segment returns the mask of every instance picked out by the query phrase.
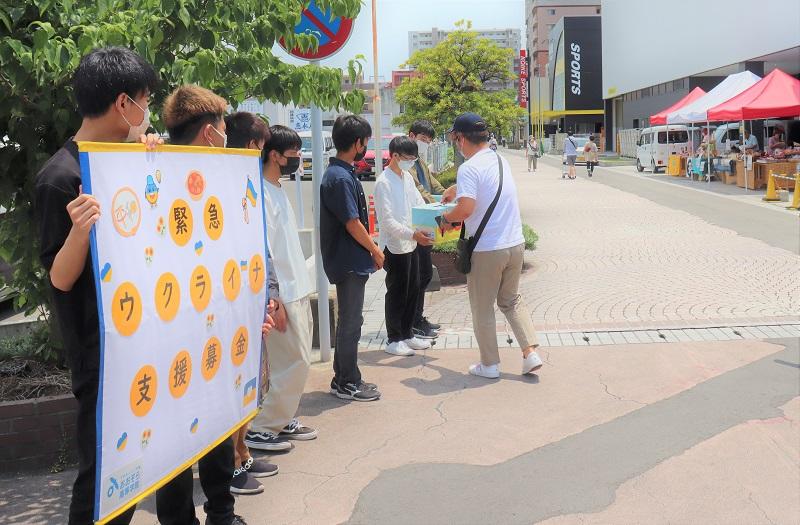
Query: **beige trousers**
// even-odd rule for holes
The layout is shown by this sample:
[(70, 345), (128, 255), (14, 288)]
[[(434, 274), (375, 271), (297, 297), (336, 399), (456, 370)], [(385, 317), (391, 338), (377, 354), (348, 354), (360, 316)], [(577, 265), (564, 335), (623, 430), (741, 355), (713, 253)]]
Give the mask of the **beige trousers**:
[(274, 329), (266, 338), (267, 359), (269, 367), (269, 387), (259, 414), (252, 421), (251, 430), (255, 432), (271, 432), (278, 434), (291, 420), (296, 414), (305, 386), (310, 365), (310, 357), (313, 325), (310, 299), (306, 297), (297, 301), (282, 305), (286, 310), (288, 322), (287, 331), (282, 333)]
[(495, 303), (506, 318), (521, 349), (539, 345), (528, 310), (521, 302), (521, 297), (517, 291), (523, 263), (524, 243), (514, 247), (500, 250), (473, 253), (471, 271), (467, 276), (467, 282), (474, 332), (479, 346), (482, 364), (489, 366), (498, 364), (500, 360), (498, 349), (495, 310)]

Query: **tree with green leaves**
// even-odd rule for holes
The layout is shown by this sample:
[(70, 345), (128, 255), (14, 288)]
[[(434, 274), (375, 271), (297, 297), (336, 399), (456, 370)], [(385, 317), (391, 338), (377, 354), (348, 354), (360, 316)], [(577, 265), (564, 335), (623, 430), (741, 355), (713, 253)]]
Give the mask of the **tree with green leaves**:
[(405, 107), (404, 113), (394, 119), (394, 124), (407, 126), (417, 119), (430, 120), (438, 130), (449, 129), (455, 117), (464, 112), (474, 112), (482, 116), (491, 130), (505, 134), (524, 117), (524, 110), (517, 105), (515, 90), (492, 90), (492, 84), (503, 83), (514, 77), (509, 67), (514, 57), (513, 50), (501, 47), (488, 39), (479, 37), (468, 22), (460, 21), (446, 39), (434, 47), (415, 52), (403, 66), (414, 68), (420, 75), (405, 81), (398, 87), (396, 95), (397, 102)]
[[(151, 108), (160, 108), (165, 97), (176, 85), (196, 82), (225, 98), (234, 107), (249, 97), (283, 103), (314, 104), (326, 109), (341, 108), (359, 112), (365, 99), (362, 91), (341, 92), (343, 73), (338, 69), (284, 63), (271, 51), (278, 39), (284, 38), (287, 46), (307, 50), (319, 46), (315, 35), (295, 35), (293, 31), (310, 0), (57, 0), (0, 0), (0, 123), (0, 257), (15, 269), (9, 283), (20, 292), (15, 305), (31, 313), (40, 307), (47, 314), (46, 275), (38, 262), (38, 245), (32, 210), (34, 176), (42, 165), (80, 125), (70, 87), (71, 76), (82, 56), (95, 48), (113, 45), (130, 47), (154, 66), (161, 80), (160, 88), (152, 94)], [(335, 14), (354, 18), (361, 8), (360, 0), (317, 0), (317, 5)], [(348, 73), (354, 80), (361, 72), (361, 62), (351, 60)], [(152, 123), (161, 129), (156, 110)]]

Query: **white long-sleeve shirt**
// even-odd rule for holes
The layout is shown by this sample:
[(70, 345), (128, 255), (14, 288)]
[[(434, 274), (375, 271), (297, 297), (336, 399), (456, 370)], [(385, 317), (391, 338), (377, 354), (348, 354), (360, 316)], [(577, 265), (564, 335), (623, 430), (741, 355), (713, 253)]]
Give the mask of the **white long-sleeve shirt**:
[(375, 192), (375, 203), (377, 219), (379, 224), (379, 244), (381, 248), (386, 248), (395, 255), (410, 253), (416, 248), (417, 244), (413, 239), (415, 231), (412, 226), (412, 207), (426, 204), (415, 185), (412, 177), (408, 172), (402, 171), (402, 177), (387, 167), (376, 181)]

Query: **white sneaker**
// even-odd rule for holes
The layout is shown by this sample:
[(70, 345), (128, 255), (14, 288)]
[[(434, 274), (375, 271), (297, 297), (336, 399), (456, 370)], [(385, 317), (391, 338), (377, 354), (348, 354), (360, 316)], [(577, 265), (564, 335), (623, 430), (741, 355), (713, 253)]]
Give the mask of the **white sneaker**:
[(543, 364), (541, 359), (535, 351), (533, 351), (525, 358), (523, 358), (522, 370), (522, 374), (524, 375), (532, 373), (542, 368)]
[(414, 350), (423, 350), (430, 349), (431, 345), (430, 341), (415, 337), (405, 340), (404, 343), (410, 348)]
[(385, 352), (392, 355), (401, 356), (411, 356), (415, 355), (415, 351), (413, 349), (406, 345), (406, 343), (402, 341), (398, 341), (390, 344), (385, 347)]
[(486, 366), (481, 363), (477, 363), (469, 367), (469, 373), (473, 375), (491, 379), (499, 378), (500, 375), (499, 370), (497, 365)]

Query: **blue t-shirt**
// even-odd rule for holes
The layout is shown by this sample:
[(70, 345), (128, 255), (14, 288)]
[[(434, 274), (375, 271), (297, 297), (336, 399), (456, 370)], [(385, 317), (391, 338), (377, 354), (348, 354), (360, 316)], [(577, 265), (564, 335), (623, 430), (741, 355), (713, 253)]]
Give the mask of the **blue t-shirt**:
[(362, 184), (355, 175), (355, 167), (337, 158), (332, 158), (324, 174), (320, 190), (320, 233), (321, 251), (324, 269), (331, 283), (336, 284), (344, 279), (349, 272), (367, 276), (375, 271), (374, 264), (370, 252), (361, 246), (346, 230), (346, 223), (353, 219), (358, 219), (368, 230), (368, 215), (366, 201)]
[(564, 145), (564, 154), (567, 156), (577, 156), (576, 145), (573, 138), (569, 136), (565, 138)]

